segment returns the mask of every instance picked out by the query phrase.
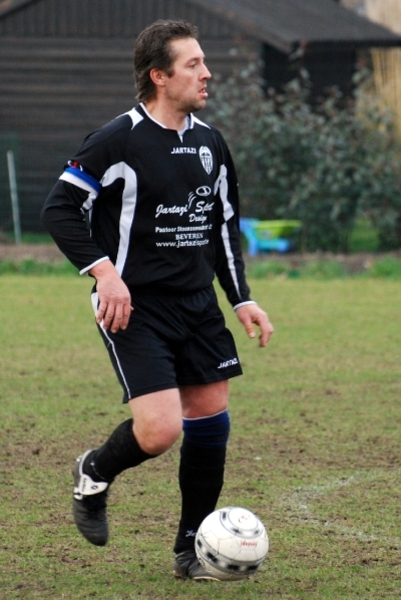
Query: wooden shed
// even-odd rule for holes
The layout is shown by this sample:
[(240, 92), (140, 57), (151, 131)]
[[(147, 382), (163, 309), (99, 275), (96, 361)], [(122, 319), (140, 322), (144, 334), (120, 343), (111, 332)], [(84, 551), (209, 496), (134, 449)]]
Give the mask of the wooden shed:
[(198, 25), (210, 70), (225, 75), (240, 58), (231, 50), (246, 42), (262, 56), (264, 63), (264, 74), (269, 84), (275, 87), (292, 77), (289, 57), (302, 48), (317, 87), (348, 82), (353, 69), (355, 50), (361, 47), (401, 45), (401, 38), (384, 28), (370, 22), (331, 0), (70, 0), (0, 0), (0, 229), (9, 230), (12, 225), (5, 154), (10, 147), (16, 153), (22, 230), (27, 231), (41, 231), (39, 212), (48, 192), (58, 176), (66, 159), (78, 148), (85, 134), (135, 105), (135, 92), (132, 71), (132, 50), (134, 37), (146, 26), (158, 18), (183, 18)]

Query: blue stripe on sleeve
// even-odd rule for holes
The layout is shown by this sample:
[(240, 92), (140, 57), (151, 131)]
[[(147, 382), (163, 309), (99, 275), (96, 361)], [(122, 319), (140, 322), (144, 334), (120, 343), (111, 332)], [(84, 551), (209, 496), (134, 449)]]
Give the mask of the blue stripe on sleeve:
[(83, 181), (93, 188), (98, 194), (102, 187), (101, 183), (93, 177), (87, 173), (78, 168), (74, 167), (68, 167), (64, 172), (70, 173)]

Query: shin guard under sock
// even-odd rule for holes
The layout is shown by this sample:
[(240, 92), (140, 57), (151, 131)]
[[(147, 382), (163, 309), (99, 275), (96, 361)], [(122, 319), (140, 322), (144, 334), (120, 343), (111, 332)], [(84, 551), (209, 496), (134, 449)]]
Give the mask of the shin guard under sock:
[(133, 419), (128, 419), (119, 425), (104, 444), (98, 449), (89, 454), (83, 467), (85, 473), (92, 477), (94, 481), (102, 480), (111, 482), (118, 475), (123, 471), (129, 468), (135, 467), (145, 461), (155, 457), (142, 450), (137, 441), (133, 432)]
[(215, 509), (223, 485), (226, 450), (230, 426), (228, 411), (225, 411), (216, 415), (198, 419), (184, 419), (184, 437), (181, 449), (181, 458), (179, 472), (179, 481), (182, 497), (182, 508), (179, 529), (173, 552), (177, 553), (193, 548), (195, 535), (198, 528), (203, 519)]

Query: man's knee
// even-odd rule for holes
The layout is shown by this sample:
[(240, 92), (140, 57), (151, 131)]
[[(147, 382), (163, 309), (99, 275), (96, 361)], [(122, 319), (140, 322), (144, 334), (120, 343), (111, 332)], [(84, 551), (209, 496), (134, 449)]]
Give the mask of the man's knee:
[(149, 422), (145, 424), (140, 424), (134, 423), (134, 433), (137, 440), (142, 449), (146, 452), (153, 455), (158, 455), (163, 453), (169, 449), (176, 441), (179, 437), (182, 431), (182, 420), (176, 423), (172, 422), (163, 422), (157, 421), (153, 423)]
[(180, 392), (183, 414), (184, 418), (199, 418), (213, 415), (228, 409), (229, 391), (229, 384), (228, 380), (224, 380), (208, 384), (187, 386), (180, 388)]
[(171, 389), (158, 392), (135, 398), (130, 402), (134, 423), (133, 429), (135, 437), (143, 450), (149, 454), (156, 455), (163, 453), (173, 445), (180, 435), (182, 431), (182, 415), (179, 395), (177, 389)]

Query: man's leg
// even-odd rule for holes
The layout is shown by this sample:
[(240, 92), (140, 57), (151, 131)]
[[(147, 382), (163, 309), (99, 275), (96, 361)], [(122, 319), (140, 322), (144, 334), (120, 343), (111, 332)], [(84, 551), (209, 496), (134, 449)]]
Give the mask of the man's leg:
[(175, 575), (181, 577), (199, 578), (196, 575), (198, 564), (194, 551), (194, 541), (196, 532), (203, 519), (215, 509), (223, 485), (226, 450), (230, 425), (228, 411), (228, 380), (217, 383), (180, 388), (183, 411), (183, 427), (184, 435), (181, 450), (181, 458), (179, 472), (179, 480), (182, 497), (182, 507), (179, 528), (174, 548), (176, 554)]
[(182, 427), (180, 396), (177, 389), (170, 389), (134, 398), (129, 402), (133, 418), (120, 424), (105, 443), (99, 449), (87, 452), (77, 459), (75, 469), (75, 480), (73, 510), (75, 522), (82, 535), (93, 544), (102, 546), (106, 544), (108, 539), (108, 525), (106, 513), (106, 503), (109, 486), (116, 476), (126, 469), (134, 467), (164, 452), (174, 443), (181, 433)]

